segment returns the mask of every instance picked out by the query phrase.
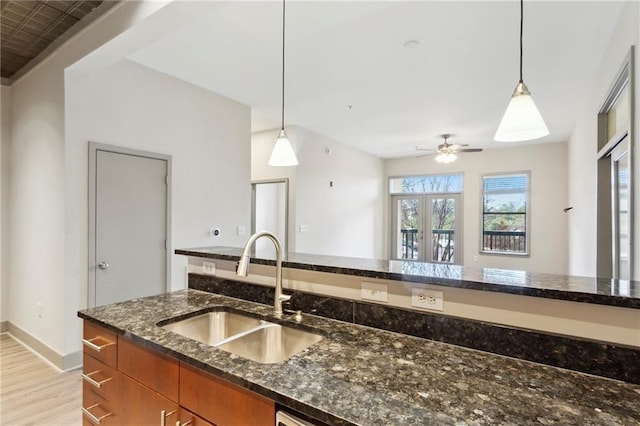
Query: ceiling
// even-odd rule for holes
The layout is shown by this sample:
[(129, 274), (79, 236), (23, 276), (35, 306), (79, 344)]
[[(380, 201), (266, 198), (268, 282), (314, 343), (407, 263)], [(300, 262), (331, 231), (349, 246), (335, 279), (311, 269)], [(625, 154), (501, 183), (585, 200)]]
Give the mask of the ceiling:
[[(488, 148), (510, 146), (493, 141), (493, 136), (518, 79), (519, 1), (423, 1), (403, 2), (287, 1), (286, 42), (286, 124), (300, 126), (383, 158), (415, 155), (415, 146), (434, 149), (440, 142), (438, 134), (453, 133), (450, 142)], [(189, 24), (166, 29), (165, 35), (127, 57), (131, 60), (251, 106), (253, 132), (280, 127), (282, 2), (215, 2), (175, 2), (161, 12), (191, 15)], [(585, 103), (592, 81), (623, 8), (622, 2), (608, 1), (525, 1), (524, 30), (524, 78), (551, 132), (536, 143), (563, 142), (569, 138), (579, 109)], [(419, 47), (404, 47), (409, 40), (419, 41)]]
[(1, 47), (0, 54), (0, 76), (4, 79), (11, 79), (28, 64), (70, 29), (104, 2), (102, 0), (88, 1), (37, 0), (1, 0), (0, 6)]
[[(436, 148), (441, 133), (452, 133), (451, 142), (486, 148), (510, 146), (493, 141), (493, 136), (518, 79), (519, 1), (287, 1), (285, 124), (300, 126), (385, 159), (416, 155), (415, 147)], [(270, 1), (180, 1), (169, 2), (134, 31), (130, 30), (114, 40), (123, 57), (251, 106), (253, 132), (280, 127), (282, 3)], [(524, 78), (550, 130), (550, 135), (536, 141), (514, 144), (562, 142), (569, 138), (579, 109), (583, 105), (604, 52), (623, 9), (624, 1), (560, 1), (530, 0), (525, 2), (524, 41)], [(116, 1), (1, 0), (2, 45), (1, 58), (2, 77), (13, 80), (73, 33), (111, 7)]]

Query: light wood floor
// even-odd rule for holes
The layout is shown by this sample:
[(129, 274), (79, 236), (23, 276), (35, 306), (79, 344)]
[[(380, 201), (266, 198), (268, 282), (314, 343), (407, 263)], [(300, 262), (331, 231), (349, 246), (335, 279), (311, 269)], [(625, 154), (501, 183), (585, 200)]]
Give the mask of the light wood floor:
[(80, 409), (82, 401), (82, 386), (80, 370), (61, 373), (28, 350), (9, 335), (5, 333), (0, 335), (0, 425), (7, 426), (34, 426), (47, 425), (56, 426), (81, 425), (82, 421)]

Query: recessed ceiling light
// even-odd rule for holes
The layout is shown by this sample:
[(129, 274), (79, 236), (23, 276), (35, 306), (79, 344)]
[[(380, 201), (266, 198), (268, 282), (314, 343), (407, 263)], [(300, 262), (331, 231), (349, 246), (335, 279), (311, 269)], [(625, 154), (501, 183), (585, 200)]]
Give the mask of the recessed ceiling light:
[(409, 40), (404, 43), (404, 47), (406, 48), (410, 48), (412, 49), (420, 47), (420, 42), (417, 40)]

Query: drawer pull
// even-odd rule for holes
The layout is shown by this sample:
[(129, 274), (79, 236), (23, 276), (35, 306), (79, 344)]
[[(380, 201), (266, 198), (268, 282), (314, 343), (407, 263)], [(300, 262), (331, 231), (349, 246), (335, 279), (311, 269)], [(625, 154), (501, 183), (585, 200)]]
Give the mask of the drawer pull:
[(162, 426), (166, 426), (166, 419), (177, 412), (177, 410), (173, 410), (169, 412), (166, 412), (166, 410), (161, 410), (161, 414), (160, 425)]
[(108, 342), (100, 346), (95, 344), (93, 341), (100, 338), (101, 337), (94, 337), (96, 338), (88, 339), (82, 339), (83, 344), (92, 349), (98, 352), (100, 352), (102, 349), (115, 344), (114, 342)]
[(101, 381), (97, 381), (91, 377), (91, 376), (100, 372), (100, 370), (96, 370), (96, 371), (86, 374), (81, 374), (81, 375), (83, 379), (84, 380), (92, 385), (97, 388), (101, 388), (103, 384), (113, 379), (109, 377)]
[(97, 417), (88, 410), (90, 410), (100, 405), (99, 403), (98, 403), (86, 408), (82, 407), (81, 406), (82, 413), (89, 418), (90, 421), (95, 424), (101, 424), (102, 420), (107, 417), (112, 415), (111, 411), (107, 413), (102, 416), (98, 417)]

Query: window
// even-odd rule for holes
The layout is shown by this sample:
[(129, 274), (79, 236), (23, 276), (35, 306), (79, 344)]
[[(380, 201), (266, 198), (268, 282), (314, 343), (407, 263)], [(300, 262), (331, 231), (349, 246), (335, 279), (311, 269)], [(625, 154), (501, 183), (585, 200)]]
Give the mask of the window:
[(482, 236), (481, 251), (492, 253), (529, 255), (528, 245), (529, 179), (530, 173), (518, 173), (510, 174), (483, 176), (483, 193)]
[(463, 174), (452, 174), (450, 175), (438, 175), (410, 176), (390, 178), (389, 183), (389, 189), (391, 194), (410, 193), (428, 194), (439, 193), (461, 193), (463, 188)]

